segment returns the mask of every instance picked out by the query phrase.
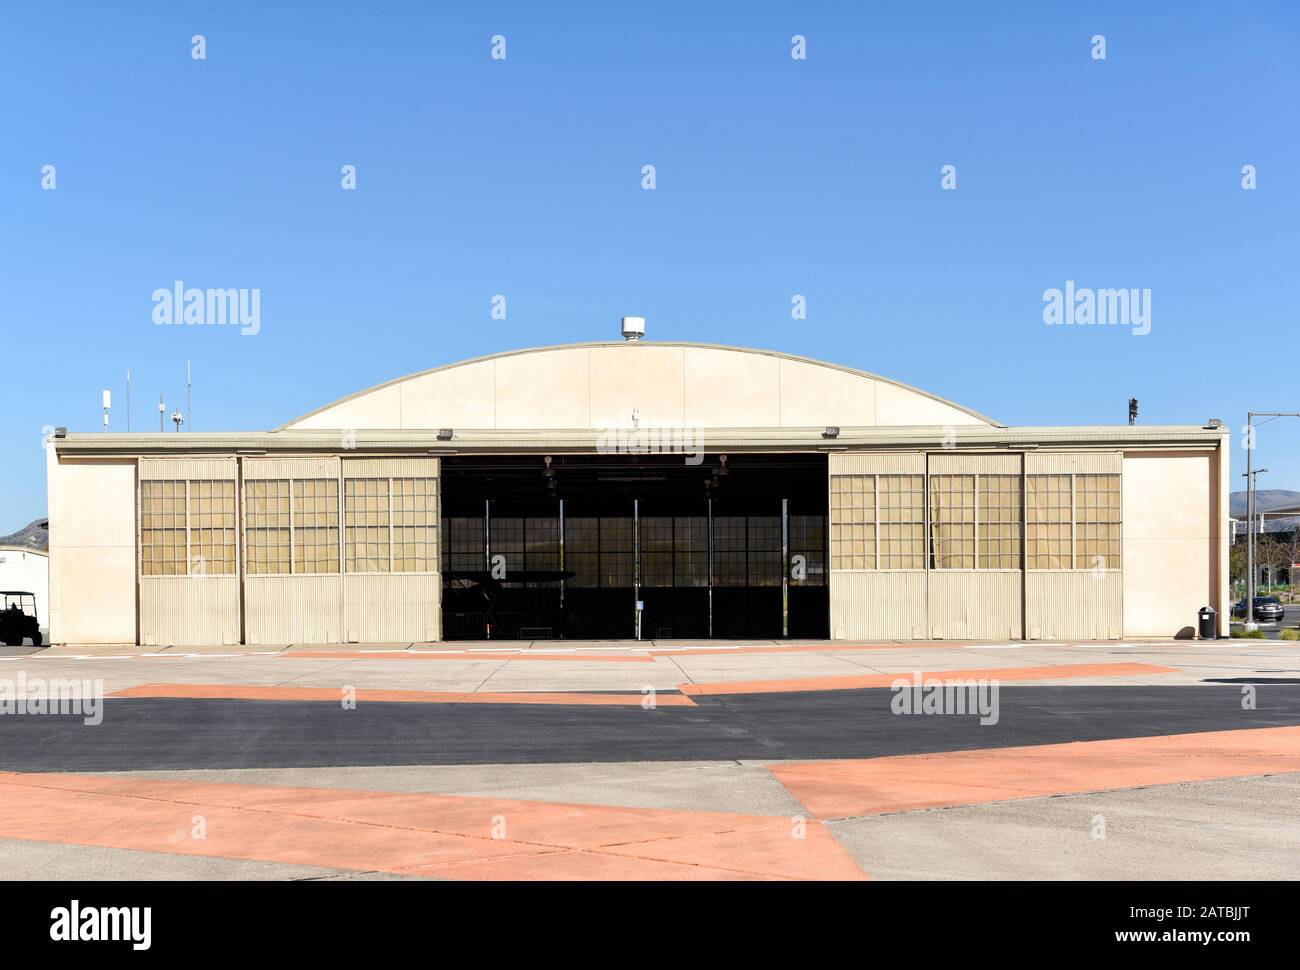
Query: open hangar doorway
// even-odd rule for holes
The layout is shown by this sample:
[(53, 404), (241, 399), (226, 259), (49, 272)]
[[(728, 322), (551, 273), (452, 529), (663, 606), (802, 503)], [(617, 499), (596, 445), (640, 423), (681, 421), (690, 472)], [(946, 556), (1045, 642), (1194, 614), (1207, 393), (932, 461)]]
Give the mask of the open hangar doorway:
[(567, 639), (826, 638), (829, 634), (827, 552), (827, 458), (821, 453), (707, 455), (695, 465), (679, 455), (448, 456), (442, 460), (442, 626), (444, 639)]

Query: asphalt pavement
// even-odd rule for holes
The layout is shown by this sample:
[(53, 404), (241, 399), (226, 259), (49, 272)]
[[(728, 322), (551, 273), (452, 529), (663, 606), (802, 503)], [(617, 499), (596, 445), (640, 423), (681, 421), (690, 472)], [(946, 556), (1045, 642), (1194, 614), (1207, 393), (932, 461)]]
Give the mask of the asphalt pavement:
[(997, 724), (980, 724), (980, 715), (898, 716), (891, 710), (892, 691), (885, 689), (699, 696), (694, 707), (600, 707), (574, 705), (360, 703), (347, 710), (339, 702), (107, 698), (101, 725), (88, 726), (76, 715), (0, 718), (0, 769), (31, 772), (89, 772), (327, 766), (503, 764), (654, 761), (775, 760), (862, 758), (1300, 724), (1300, 687), (1293, 678), (1254, 675), (1255, 708), (1243, 710), (1242, 685), (1075, 687), (1005, 687), (999, 692)]

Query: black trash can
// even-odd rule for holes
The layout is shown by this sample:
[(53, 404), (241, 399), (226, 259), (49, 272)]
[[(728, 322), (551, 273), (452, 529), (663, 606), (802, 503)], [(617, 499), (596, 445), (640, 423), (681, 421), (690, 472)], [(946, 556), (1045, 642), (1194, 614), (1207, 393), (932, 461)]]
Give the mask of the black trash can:
[(1198, 631), (1200, 639), (1217, 639), (1217, 612), (1209, 606), (1201, 608), (1198, 612), (1199, 623)]

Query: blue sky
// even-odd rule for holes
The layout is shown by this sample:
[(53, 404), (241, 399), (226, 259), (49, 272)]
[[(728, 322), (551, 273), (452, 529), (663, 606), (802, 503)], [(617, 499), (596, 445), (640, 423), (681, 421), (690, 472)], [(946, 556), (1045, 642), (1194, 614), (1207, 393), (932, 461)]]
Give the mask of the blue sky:
[[(194, 430), (267, 429), (340, 396), (415, 370), (520, 346), (614, 338), (620, 314), (645, 314), (651, 337), (776, 348), (885, 374), (1014, 424), (1124, 423), (1127, 398), (1140, 398), (1142, 423), (1197, 423), (1216, 415), (1239, 429), (1247, 409), (1300, 410), (1290, 346), (1300, 320), (1300, 7), (1293, 3), (910, 3), (410, 4), (171, 3), (7, 5), (0, 17), (0, 319), (7, 362), (1, 423), (0, 534), (45, 513), (44, 425), (97, 430), (101, 387), (114, 391), (113, 429), (125, 429), (124, 372), (132, 368), (135, 430), (153, 427), (158, 396), (181, 403), (187, 358), (195, 371)], [(261, 289), (261, 331), (153, 325), (151, 293), (180, 279), (190, 286)], [(1042, 293), (1065, 285), (1151, 289), (1151, 329), (1045, 326)], [(1277, 421), (1261, 432), (1258, 458), (1272, 470), (1260, 486), (1300, 488), (1300, 421)], [(940, 167), (956, 165), (957, 190), (940, 190)], [(340, 189), (342, 165), (357, 166), (357, 190)], [(807, 297), (807, 320), (790, 319), (792, 295)], [(807, 37), (807, 60), (790, 58), (792, 35)], [(490, 318), (492, 295), (507, 296), (507, 319)], [(1240, 188), (1244, 164), (1257, 166), (1258, 189)], [(506, 36), (506, 60), (489, 57), (492, 35)], [(1091, 58), (1092, 35), (1106, 36), (1106, 60)], [(656, 165), (657, 188), (640, 188), (644, 164)], [(191, 58), (192, 35), (205, 35), (207, 59)], [(56, 190), (41, 189), (43, 165), (56, 166)]]

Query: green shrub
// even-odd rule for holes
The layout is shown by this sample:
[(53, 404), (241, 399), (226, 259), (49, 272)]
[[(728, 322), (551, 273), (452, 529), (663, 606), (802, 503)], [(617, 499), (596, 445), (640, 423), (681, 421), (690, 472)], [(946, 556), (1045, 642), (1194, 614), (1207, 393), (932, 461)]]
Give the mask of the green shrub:
[(1300, 628), (1286, 628), (1281, 631), (1280, 637), (1282, 640), (1293, 641), (1300, 641)]
[[(1243, 629), (1233, 629), (1230, 634), (1232, 638), (1266, 639), (1265, 633), (1261, 630), (1247, 631)], [(1287, 632), (1295, 632), (1300, 636), (1300, 631), (1284, 631)]]

